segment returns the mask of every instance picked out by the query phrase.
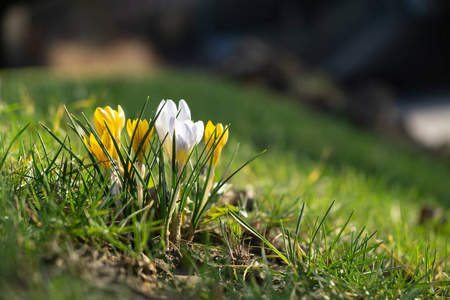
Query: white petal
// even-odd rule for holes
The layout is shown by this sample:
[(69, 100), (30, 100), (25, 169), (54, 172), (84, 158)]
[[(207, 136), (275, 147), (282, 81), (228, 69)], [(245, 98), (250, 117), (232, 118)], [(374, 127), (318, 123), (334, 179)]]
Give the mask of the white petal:
[(176, 120), (175, 117), (171, 117), (169, 121), (169, 124), (167, 130), (164, 134), (164, 136), (160, 136), (160, 141), (164, 141), (163, 146), (163, 148), (166, 154), (169, 158), (171, 161), (172, 157), (173, 137), (174, 128)]
[(179, 106), (178, 104), (179, 109), (179, 113), (177, 119), (181, 121), (190, 120), (191, 120), (191, 113), (189, 108), (186, 102), (183, 99), (179, 101)]
[(175, 103), (171, 100), (169, 100), (171, 99), (167, 100), (167, 105), (166, 103), (167, 108), (167, 112), (170, 117), (174, 116), (175, 117), (177, 113), (177, 107)]
[(155, 125), (158, 135), (160, 138), (160, 140), (163, 140), (166, 133), (165, 130), (165, 122), (164, 118), (163, 109), (165, 108), (166, 102), (165, 100), (162, 100), (159, 105), (157, 109), (156, 116)]
[(175, 121), (174, 128), (176, 136), (179, 136), (184, 137), (186, 135), (186, 131), (185, 122), (181, 121), (177, 119)]
[(169, 121), (168, 130), (168, 137), (169, 139), (173, 139), (173, 135), (177, 121), (175, 117), (171, 117)]
[(176, 150), (178, 154), (180, 151), (184, 151), (188, 152), (190, 147), (189, 146), (188, 141), (184, 139), (184, 136), (176, 134)]
[(187, 133), (187, 128), (185, 123), (181, 121), (177, 120), (175, 121), (175, 125), (176, 147), (177, 151), (187, 149), (189, 145), (188, 146)]
[(191, 128), (195, 125), (194, 124), (192, 120), (184, 120), (186, 121), (181, 121), (188, 126), (190, 128)]
[(192, 132), (193, 126), (192, 121), (189, 120), (184, 123), (185, 127), (185, 139), (188, 145), (189, 151), (190, 152), (194, 146), (195, 144), (194, 135), (193, 130)]
[(165, 136), (169, 133), (170, 129), (169, 130), (170, 120), (171, 118), (176, 116), (176, 113), (177, 109), (175, 103), (171, 100), (162, 100), (158, 107), (157, 112), (157, 118), (155, 122), (155, 126), (159, 136), (160, 140), (163, 140)]
[(166, 104), (163, 109), (161, 114), (162, 116), (162, 120), (164, 123), (167, 130), (169, 129), (169, 124), (170, 120), (172, 117), (176, 117), (177, 112), (177, 108), (175, 103), (171, 100), (167, 100)]
[(202, 121), (198, 121), (193, 125), (193, 129), (192, 130), (194, 134), (194, 143), (197, 144), (202, 140), (204, 131), (204, 125)]
[(159, 115), (161, 110), (162, 110), (165, 105), (166, 101), (165, 100), (161, 100), (160, 104), (158, 106), (156, 113), (156, 115)]

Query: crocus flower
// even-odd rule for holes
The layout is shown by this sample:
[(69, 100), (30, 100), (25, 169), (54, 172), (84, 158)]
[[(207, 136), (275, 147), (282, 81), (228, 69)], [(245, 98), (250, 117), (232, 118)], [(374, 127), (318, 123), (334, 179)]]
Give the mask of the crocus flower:
[(190, 110), (187, 104), (184, 100), (180, 100), (177, 108), (176, 104), (171, 100), (162, 100), (158, 107), (157, 112), (158, 117), (155, 122), (155, 126), (160, 140), (163, 144), (164, 151), (171, 160), (173, 156), (172, 150), (174, 141), (176, 151), (175, 156), (178, 163), (182, 166), (186, 163), (188, 157), (195, 145), (199, 143), (203, 135), (204, 126), (202, 121), (198, 121), (194, 123), (191, 119), (191, 115)]
[[(91, 132), (89, 142), (87, 141), (86, 137), (84, 137), (84, 141), (90, 152), (100, 161), (101, 165), (108, 169), (111, 165), (111, 163), (107, 156), (103, 150), (100, 146), (97, 140), (93, 134)], [(114, 149), (114, 145), (110, 136), (108, 132), (104, 131), (101, 137), (101, 141), (103, 145), (109, 154), (112, 155)]]
[(195, 123), (190, 120), (180, 121), (176, 119), (172, 119), (171, 128), (174, 128), (174, 138), (171, 138), (175, 141), (176, 151), (176, 159), (181, 165), (185, 164), (194, 146), (200, 142), (203, 136), (204, 126), (202, 120)]
[[(117, 111), (108, 106), (104, 108), (98, 107), (95, 111), (94, 118), (96, 131), (101, 138), (105, 132), (109, 134), (106, 128), (106, 124), (108, 126), (118, 146), (120, 146), (120, 138), (122, 130), (125, 124), (125, 115), (122, 108), (119, 104)], [(111, 155), (113, 159), (118, 159), (117, 148), (116, 150), (114, 146)]]
[(201, 207), (202, 209), (206, 206), (210, 193), (213, 183), (215, 172), (215, 168), (220, 158), (221, 152), (228, 140), (228, 127), (224, 128), (221, 122), (215, 125), (209, 120), (205, 129), (205, 142), (208, 152), (214, 149), (214, 153), (212, 155), (212, 167), (211, 172), (209, 176), (205, 190), (204, 196), (201, 203)]
[(224, 128), (221, 122), (214, 126), (212, 122), (208, 120), (205, 130), (205, 143), (209, 152), (214, 145), (215, 147), (214, 152), (212, 160), (213, 167), (216, 166), (220, 158), (221, 152), (228, 140), (228, 128), (226, 127)]
[(108, 126), (113, 135), (116, 139), (120, 139), (120, 137), (122, 130), (125, 125), (125, 115), (122, 107), (118, 104), (118, 110), (113, 110), (109, 105), (104, 108), (98, 107), (95, 111), (94, 118), (96, 131), (101, 135), (106, 131), (106, 125)]
[[(129, 119), (127, 122), (127, 132), (129, 137), (132, 142), (132, 148), (135, 154), (136, 153), (138, 158), (136, 168), (141, 177), (144, 177), (145, 171), (145, 166), (143, 163), (143, 156), (147, 149), (150, 137), (153, 133), (153, 127), (149, 133), (149, 125), (147, 120), (143, 120), (135, 119), (133, 122)], [(136, 185), (138, 196), (138, 204), (141, 209), (143, 205), (143, 186), (140, 180), (136, 174)], [(128, 170), (130, 173), (130, 168)]]
[[(147, 136), (144, 142), (144, 138), (149, 130), (149, 124), (146, 119), (140, 120), (136, 119), (132, 121), (128, 118), (127, 125), (127, 132), (129, 137), (132, 142), (132, 148), (134, 152), (138, 155), (138, 160), (142, 160), (143, 156), (147, 149), (149, 140), (153, 132), (153, 127)], [(134, 138), (133, 136), (134, 133)], [(139, 153), (138, 152), (139, 149)]]
[[(194, 123), (191, 119), (191, 115), (190, 110), (187, 104), (184, 100), (180, 100), (177, 108), (176, 104), (171, 100), (162, 100), (157, 109), (155, 125), (159, 138), (166, 156), (171, 160), (175, 157), (179, 169), (177, 177), (180, 178), (189, 156), (195, 146), (199, 143), (203, 136), (204, 126), (203, 122), (199, 121)], [(179, 242), (181, 226), (181, 213), (177, 212), (178, 202), (174, 201), (168, 209), (169, 213), (169, 217), (166, 223), (166, 243), (169, 243), (169, 236), (174, 242)], [(174, 193), (173, 199), (178, 199), (181, 187), (179, 183)], [(174, 228), (173, 232), (169, 231), (170, 223)], [(174, 222), (172, 224), (172, 216), (176, 215)], [(175, 142), (175, 153), (173, 153), (173, 148)]]

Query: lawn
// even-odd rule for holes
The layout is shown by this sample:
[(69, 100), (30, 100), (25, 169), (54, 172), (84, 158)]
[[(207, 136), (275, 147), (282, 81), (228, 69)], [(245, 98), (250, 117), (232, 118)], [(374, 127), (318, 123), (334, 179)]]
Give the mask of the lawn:
[[(386, 140), (340, 117), (319, 113), (285, 96), (273, 93), (257, 86), (244, 86), (211, 76), (192, 72), (166, 71), (148, 75), (81, 78), (59, 76), (44, 70), (24, 70), (0, 72), (0, 159), (5, 157), (0, 188), (0, 252), (3, 262), (0, 266), (0, 298), (134, 297), (243, 298), (284, 298), (305, 296), (319, 298), (415, 298), (419, 297), (444, 298), (450, 296), (447, 239), (450, 229), (446, 216), (450, 208), (450, 191), (446, 183), (450, 176), (450, 168), (446, 163), (406, 144)], [(137, 118), (146, 98), (150, 97), (144, 117), (152, 117), (161, 99), (186, 100), (190, 105), (193, 119), (230, 124), (228, 144), (224, 148), (217, 172), (222, 172), (238, 146), (231, 168), (236, 169), (255, 154), (268, 150), (231, 179), (230, 206), (220, 199), (207, 217), (222, 213), (221, 217), (205, 224), (193, 241), (182, 241), (177, 261), (159, 245), (160, 225), (156, 219), (143, 225), (133, 219), (122, 228), (111, 225), (110, 219), (116, 208), (98, 184), (85, 188), (79, 187), (80, 177), (74, 178), (69, 171), (75, 159), (40, 123), (46, 126), (86, 164), (80, 175), (85, 180), (94, 168), (82, 143), (69, 127), (63, 105), (81, 120), (83, 112), (91, 122), (95, 107), (121, 104), (127, 117)], [(136, 237), (139, 226), (149, 229), (148, 241), (137, 246)], [(423, 208), (434, 214), (427, 222), (419, 222)], [(28, 123), (30, 124), (7, 152), (9, 143)], [(232, 204), (240, 208), (241, 213), (234, 217), (233, 211), (226, 212)], [(260, 235), (266, 235), (267, 243), (261, 242)]]

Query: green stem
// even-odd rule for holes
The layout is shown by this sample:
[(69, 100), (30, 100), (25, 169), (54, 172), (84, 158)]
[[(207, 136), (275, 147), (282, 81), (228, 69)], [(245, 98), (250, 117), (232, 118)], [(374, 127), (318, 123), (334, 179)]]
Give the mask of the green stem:
[[(170, 241), (174, 242), (176, 246), (179, 242), (180, 237), (178, 237), (177, 230), (179, 229), (175, 228), (175, 230), (174, 235), (170, 236), (171, 232), (171, 230), (174, 226), (172, 225), (171, 227), (171, 225), (173, 218), (174, 213), (177, 213), (177, 217), (173, 222), (174, 224), (178, 222), (179, 222), (180, 232), (181, 230), (181, 220), (177, 220), (178, 218), (178, 214), (177, 210), (178, 206), (178, 200), (181, 188), (182, 183), (178, 182), (178, 183), (171, 206), (169, 211), (167, 223), (166, 221), (166, 228), (165, 232), (166, 232), (165, 238), (166, 246), (168, 246)], [(177, 175), (177, 181), (181, 180), (181, 171), (179, 171)]]
[(199, 211), (201, 212), (206, 205), (212, 188), (215, 175), (215, 167), (212, 167), (210, 175), (208, 179), (207, 186), (206, 186), (204, 194)]

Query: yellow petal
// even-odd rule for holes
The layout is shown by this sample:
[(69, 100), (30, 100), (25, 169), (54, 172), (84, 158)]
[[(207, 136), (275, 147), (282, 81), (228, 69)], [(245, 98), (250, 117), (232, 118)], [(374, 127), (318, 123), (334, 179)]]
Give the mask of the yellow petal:
[(103, 110), (109, 117), (110, 115), (110, 117), (115, 115), (114, 111), (110, 106), (106, 106)]
[(95, 111), (94, 116), (95, 130), (96, 128), (97, 133), (102, 134), (105, 129), (104, 120), (104, 119), (101, 112), (102, 108), (98, 107)]
[(210, 137), (214, 131), (215, 129), (215, 127), (211, 121), (208, 121), (205, 128), (205, 137)]
[(144, 120), (139, 122), (139, 128), (138, 126), (139, 132), (139, 144), (143, 143), (142, 144), (142, 150), (139, 154), (140, 158), (142, 158), (143, 154), (146, 152), (148, 145), (151, 134), (152, 136), (153, 130), (154, 129), (151, 130), (147, 136), (144, 141), (142, 141), (149, 130), (149, 125), (147, 121), (148, 120)]
[(205, 128), (205, 143), (208, 150), (215, 145), (214, 153), (212, 158), (214, 167), (216, 166), (220, 158), (222, 149), (228, 141), (228, 126), (224, 127), (220, 122), (215, 127), (211, 121), (208, 122)]
[(137, 120), (136, 131), (135, 137), (136, 135), (135, 141), (136, 139), (139, 143), (143, 138), (142, 125), (141, 121)]
[(116, 132), (115, 115), (115, 114), (111, 107), (108, 106), (104, 108), (106, 109), (100, 110), (100, 112), (104, 120), (112, 133), (114, 133)]
[(215, 166), (217, 165), (220, 158), (222, 149), (218, 147), (217, 147), (214, 152), (213, 163), (213, 167), (217, 167)]
[(105, 155), (104, 155), (103, 151), (100, 146), (95, 137), (92, 133), (90, 136), (91, 153), (92, 152), (97, 158), (97, 159), (101, 161), (104, 160)]
[(106, 127), (110, 127), (109, 128), (113, 133), (114, 131), (114, 125), (111, 121), (111, 117), (108, 114), (107, 110), (101, 108), (97, 108), (95, 114), (95, 124), (96, 130), (100, 137), (102, 136), (105, 131), (107, 131)]
[(216, 132), (217, 136), (221, 136), (223, 132), (224, 129), (222, 124), (220, 123), (219, 122), (216, 126)]
[[(105, 131), (103, 135), (102, 136), (102, 143), (105, 148), (113, 159), (117, 160), (118, 158), (118, 154), (112, 139), (109, 133)], [(106, 153), (105, 156), (106, 158)]]
[(104, 132), (101, 138), (101, 141), (105, 149), (110, 153), (114, 146), (113, 144), (110, 136), (108, 132)]
[(221, 135), (222, 137), (219, 144), (222, 149), (226, 144), (228, 140), (229, 132), (228, 126), (226, 126), (224, 130), (223, 128), (222, 131)]
[(214, 142), (214, 137), (212, 136), (215, 129), (215, 127), (212, 123), (211, 121), (208, 121), (206, 126), (205, 129), (205, 143), (207, 148), (210, 149), (212, 146)]
[[(138, 154), (141, 159), (143, 155), (146, 152), (149, 140), (153, 132), (153, 128), (144, 141), (143, 140), (149, 129), (149, 125), (146, 119), (142, 120), (136, 119), (134, 121), (128, 120), (127, 127), (128, 134), (131, 140), (132, 138), (132, 148), (135, 153), (137, 153), (141, 144), (142, 144), (141, 149)], [(132, 136), (134, 132), (134, 137)]]
[(91, 153), (92, 153), (92, 149), (90, 145), (85, 136), (83, 136), (83, 139), (85, 144), (88, 148)]
[(132, 122), (131, 119), (128, 119), (127, 124), (127, 132), (130, 139), (130, 141), (133, 135), (135, 125), (135, 121)]
[(121, 131), (125, 124), (125, 115), (123, 110), (121, 106), (119, 104), (118, 107), (118, 125)]

